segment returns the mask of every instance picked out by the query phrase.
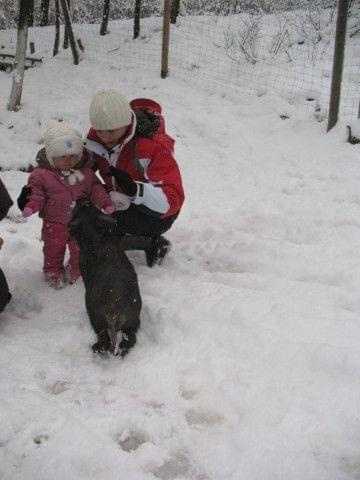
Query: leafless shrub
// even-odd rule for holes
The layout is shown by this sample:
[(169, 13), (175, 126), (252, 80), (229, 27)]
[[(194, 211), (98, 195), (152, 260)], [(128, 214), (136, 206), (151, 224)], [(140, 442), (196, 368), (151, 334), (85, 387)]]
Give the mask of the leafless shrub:
[(322, 58), (327, 49), (329, 43), (333, 35), (329, 35), (330, 31), (334, 30), (335, 26), (335, 13), (336, 9), (334, 4), (331, 8), (323, 9), (323, 0), (308, 0), (305, 10), (294, 12), (293, 26), (298, 33), (303, 39), (303, 43), (306, 45), (309, 59), (313, 62)]
[(293, 59), (290, 51), (292, 44), (291, 39), (291, 35), (287, 26), (287, 19), (283, 17), (278, 15), (276, 18), (278, 25), (277, 31), (275, 33), (272, 37), (268, 50), (271, 58), (275, 58), (277, 56), (282, 52), (287, 56), (289, 62)]
[(256, 64), (258, 60), (258, 52), (259, 40), (261, 39), (262, 21), (262, 15), (251, 15), (246, 19), (240, 19), (241, 26), (235, 30), (229, 27), (224, 31), (225, 49), (227, 55), (233, 60), (239, 62), (243, 58), (252, 64)]

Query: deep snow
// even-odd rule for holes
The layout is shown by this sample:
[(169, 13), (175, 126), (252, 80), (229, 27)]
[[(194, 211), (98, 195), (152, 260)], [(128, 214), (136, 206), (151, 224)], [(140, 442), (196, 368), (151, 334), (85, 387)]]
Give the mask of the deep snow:
[[(5, 243), (0, 254), (1, 265), (9, 279), (14, 298), (0, 320), (0, 479), (4, 480), (32, 479), (223, 480), (346, 480), (359, 478), (360, 421), (359, 417), (360, 313), (359, 285), (360, 277), (360, 183), (359, 146), (344, 143), (344, 124), (325, 135), (325, 126), (273, 96), (252, 97), (225, 91), (218, 93), (170, 78), (161, 81), (154, 73), (138, 69), (116, 70), (101, 62), (84, 61), (76, 69), (63, 57), (46, 62), (42, 68), (27, 71), (21, 112), (6, 112), (11, 77), (0, 71), (0, 165), (4, 168), (21, 167), (34, 158), (44, 129), (55, 119), (65, 118), (85, 134), (88, 127), (87, 111), (92, 94), (101, 88), (116, 87), (129, 97), (148, 96), (162, 103), (169, 131), (176, 139), (176, 156), (182, 171), (187, 198), (181, 215), (168, 234), (174, 248), (163, 266), (148, 270), (141, 252), (129, 255), (137, 269), (144, 305), (137, 346), (123, 362), (118, 358), (101, 359), (90, 352), (94, 337), (84, 307), (84, 290), (82, 282), (59, 291), (50, 290), (42, 281), (41, 221), (35, 216), (23, 222), (15, 205), (0, 226)], [(0, 174), (15, 200), (28, 174), (11, 169)], [(279, 117), (284, 112), (291, 117), (285, 121)]]

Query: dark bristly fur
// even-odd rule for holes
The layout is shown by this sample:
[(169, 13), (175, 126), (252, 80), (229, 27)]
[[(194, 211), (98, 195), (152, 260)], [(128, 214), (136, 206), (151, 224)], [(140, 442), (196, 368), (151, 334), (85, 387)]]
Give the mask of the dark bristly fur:
[(80, 253), (79, 261), (80, 269), (86, 289), (85, 299), (87, 311), (93, 328), (98, 336), (98, 340), (92, 347), (94, 351), (115, 353), (117, 333), (122, 331), (122, 339), (119, 346), (120, 353), (123, 357), (136, 342), (136, 333), (140, 324), (141, 299), (136, 272), (120, 245), (119, 239), (115, 234), (115, 220), (111, 217), (104, 215), (91, 201), (79, 198), (76, 202), (68, 228), (70, 233), (74, 235), (79, 245)]

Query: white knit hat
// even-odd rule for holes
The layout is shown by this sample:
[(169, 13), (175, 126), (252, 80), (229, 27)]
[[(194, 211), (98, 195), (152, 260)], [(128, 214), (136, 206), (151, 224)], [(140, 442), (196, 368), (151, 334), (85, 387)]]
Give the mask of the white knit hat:
[(96, 93), (91, 102), (89, 115), (91, 126), (96, 130), (112, 130), (130, 125), (132, 121), (132, 111), (126, 98), (121, 95), (117, 90), (107, 90)]
[(50, 127), (43, 134), (46, 156), (50, 164), (54, 166), (53, 160), (56, 157), (67, 155), (81, 155), (83, 150), (83, 142), (80, 134), (68, 124), (64, 122), (60, 122), (55, 125)]

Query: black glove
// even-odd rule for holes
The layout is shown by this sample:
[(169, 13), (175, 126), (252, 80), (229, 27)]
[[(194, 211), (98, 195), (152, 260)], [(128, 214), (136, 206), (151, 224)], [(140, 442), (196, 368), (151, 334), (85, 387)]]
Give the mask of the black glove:
[(133, 181), (130, 175), (126, 172), (122, 170), (119, 170), (112, 166), (110, 168), (110, 173), (108, 173), (108, 176), (112, 176), (114, 177), (117, 184), (125, 194), (131, 197), (135, 196), (137, 192), (137, 186), (136, 182)]
[(17, 199), (17, 203), (18, 207), (22, 212), (25, 206), (28, 201), (31, 194), (31, 189), (29, 186), (25, 185), (26, 186), (23, 186), (20, 194), (18, 198)]

